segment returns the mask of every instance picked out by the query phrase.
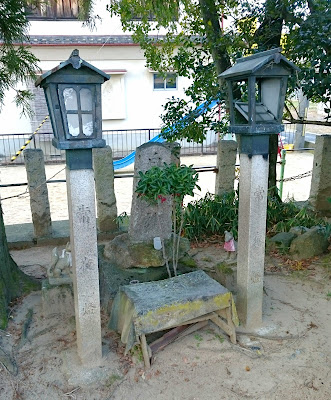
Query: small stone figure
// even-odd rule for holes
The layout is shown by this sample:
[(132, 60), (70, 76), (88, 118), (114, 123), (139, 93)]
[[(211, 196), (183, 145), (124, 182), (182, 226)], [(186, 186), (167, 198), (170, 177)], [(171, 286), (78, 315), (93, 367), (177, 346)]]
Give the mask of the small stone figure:
[(237, 243), (236, 242), (231, 232), (225, 231), (225, 238), (224, 249), (227, 251), (228, 255), (226, 260), (230, 262), (235, 262), (236, 258)]
[(72, 272), (71, 268), (72, 266), (72, 261), (71, 254), (70, 243), (67, 243), (66, 248), (62, 250), (61, 256), (59, 254), (57, 246), (52, 250), (51, 263), (47, 270), (47, 275), (51, 284), (57, 284), (63, 281), (63, 283), (71, 282)]

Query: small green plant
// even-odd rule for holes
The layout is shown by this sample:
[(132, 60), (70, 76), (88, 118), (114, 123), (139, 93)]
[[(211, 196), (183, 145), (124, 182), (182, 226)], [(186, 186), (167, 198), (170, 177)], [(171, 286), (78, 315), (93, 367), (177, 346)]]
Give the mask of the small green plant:
[(121, 377), (120, 376), (116, 374), (112, 374), (108, 379), (106, 383), (106, 386), (110, 387), (111, 386), (117, 381), (121, 379)]
[[(193, 190), (201, 188), (197, 185), (198, 177), (198, 173), (190, 166), (171, 164), (164, 163), (164, 167), (159, 167), (155, 166), (145, 172), (139, 172), (139, 180), (137, 184), (136, 191), (139, 197), (161, 208), (163, 203), (172, 201), (172, 213), (173, 231), (172, 238), (173, 242), (172, 247), (172, 264), (174, 275), (177, 276), (177, 270), (179, 254), (180, 237), (183, 227), (184, 220), (183, 205), (183, 200), (185, 195), (194, 196)], [(161, 235), (162, 229), (160, 219), (158, 219), (163, 255), (166, 265), (169, 277), (172, 276), (169, 266), (169, 261), (167, 256), (164, 242)]]
[(228, 266), (227, 265), (223, 263), (220, 263), (218, 264), (214, 267), (222, 273), (226, 275), (232, 275), (234, 271), (233, 270), (233, 269)]
[(215, 333), (215, 338), (219, 340), (220, 343), (223, 343), (225, 339), (224, 338), (222, 335)]
[(142, 350), (140, 345), (135, 345), (131, 350), (130, 352), (132, 356), (136, 358), (139, 362), (143, 362), (143, 355)]
[(331, 292), (328, 292), (326, 296), (327, 296), (328, 300), (330, 300), (331, 298)]
[(203, 341), (203, 337), (199, 334), (195, 334), (194, 337), (197, 341), (197, 347), (199, 347), (201, 342)]

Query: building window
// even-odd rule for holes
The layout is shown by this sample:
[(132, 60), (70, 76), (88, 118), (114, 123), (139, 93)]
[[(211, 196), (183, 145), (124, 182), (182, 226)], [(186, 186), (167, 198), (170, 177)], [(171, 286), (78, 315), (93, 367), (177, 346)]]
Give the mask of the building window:
[(77, 20), (79, 13), (79, 0), (64, 0), (32, 1), (32, 0), (27, 2), (28, 6), (26, 9), (28, 19), (33, 20)]
[(154, 74), (154, 89), (157, 90), (176, 90), (177, 88), (177, 75), (174, 73), (167, 73), (165, 76), (161, 74), (155, 73)]
[[(131, 19), (133, 21), (141, 21), (143, 19), (142, 15), (140, 15), (132, 14)], [(151, 12), (152, 11), (148, 12), (147, 16), (147, 20), (150, 21), (155, 21), (156, 19), (153, 13)]]

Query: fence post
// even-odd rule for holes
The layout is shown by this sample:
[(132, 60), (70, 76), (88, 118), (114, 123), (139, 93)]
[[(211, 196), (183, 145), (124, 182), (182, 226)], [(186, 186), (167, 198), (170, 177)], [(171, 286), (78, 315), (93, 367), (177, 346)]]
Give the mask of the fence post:
[(237, 152), (237, 142), (233, 140), (221, 140), (218, 142), (217, 155), (217, 164), (216, 166), (218, 170), (215, 181), (215, 194), (220, 196), (226, 193), (230, 192), (234, 189), (235, 169), (236, 160)]
[(95, 187), (97, 204), (98, 224), (98, 228), (100, 232), (112, 232), (117, 230), (117, 221), (116, 223), (117, 211), (116, 200), (114, 188), (114, 172), (112, 150), (110, 146), (105, 146), (107, 147), (93, 149), (93, 165), (95, 180)]
[(316, 140), (314, 154), (314, 158), (312, 174), (311, 186), (309, 200), (315, 209), (317, 211), (323, 215), (327, 216), (331, 216), (331, 182), (330, 178), (331, 164), (331, 135), (317, 135)]
[(281, 151), (281, 165), (280, 178), (279, 191), (279, 195), (280, 199), (282, 199), (283, 189), (284, 173), (286, 161), (286, 151), (287, 150), (283, 149)]
[(28, 149), (24, 151), (24, 156), (26, 167), (28, 185), (30, 196), (30, 204), (35, 238), (49, 237), (52, 233), (52, 227), (50, 209), (47, 186), (43, 153), (41, 149)]

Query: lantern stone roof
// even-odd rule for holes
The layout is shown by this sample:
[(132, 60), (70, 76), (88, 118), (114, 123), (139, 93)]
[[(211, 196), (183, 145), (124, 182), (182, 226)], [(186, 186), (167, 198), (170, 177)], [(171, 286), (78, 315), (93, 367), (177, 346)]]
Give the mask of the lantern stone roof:
[(100, 75), (104, 78), (104, 81), (109, 80), (110, 76), (106, 73), (97, 68), (91, 64), (80, 58), (79, 53), (79, 52), (76, 48), (71, 54), (68, 60), (61, 62), (59, 65), (43, 74), (36, 80), (35, 85), (36, 87), (40, 85), (43, 80), (44, 80), (51, 75), (59, 71), (70, 64), (71, 64), (74, 69), (80, 69), (81, 67), (85, 67), (91, 70)]
[(289, 74), (291, 70), (298, 70), (300, 69), (296, 66), (285, 57), (281, 53), (281, 49), (279, 48), (274, 49), (258, 53), (250, 56), (244, 57), (237, 59), (235, 64), (218, 76), (226, 79), (240, 77), (240, 76), (255, 75), (257, 74), (267, 66), (271, 64), (269, 63), (279, 64), (285, 69), (289, 71), (288, 74)]

